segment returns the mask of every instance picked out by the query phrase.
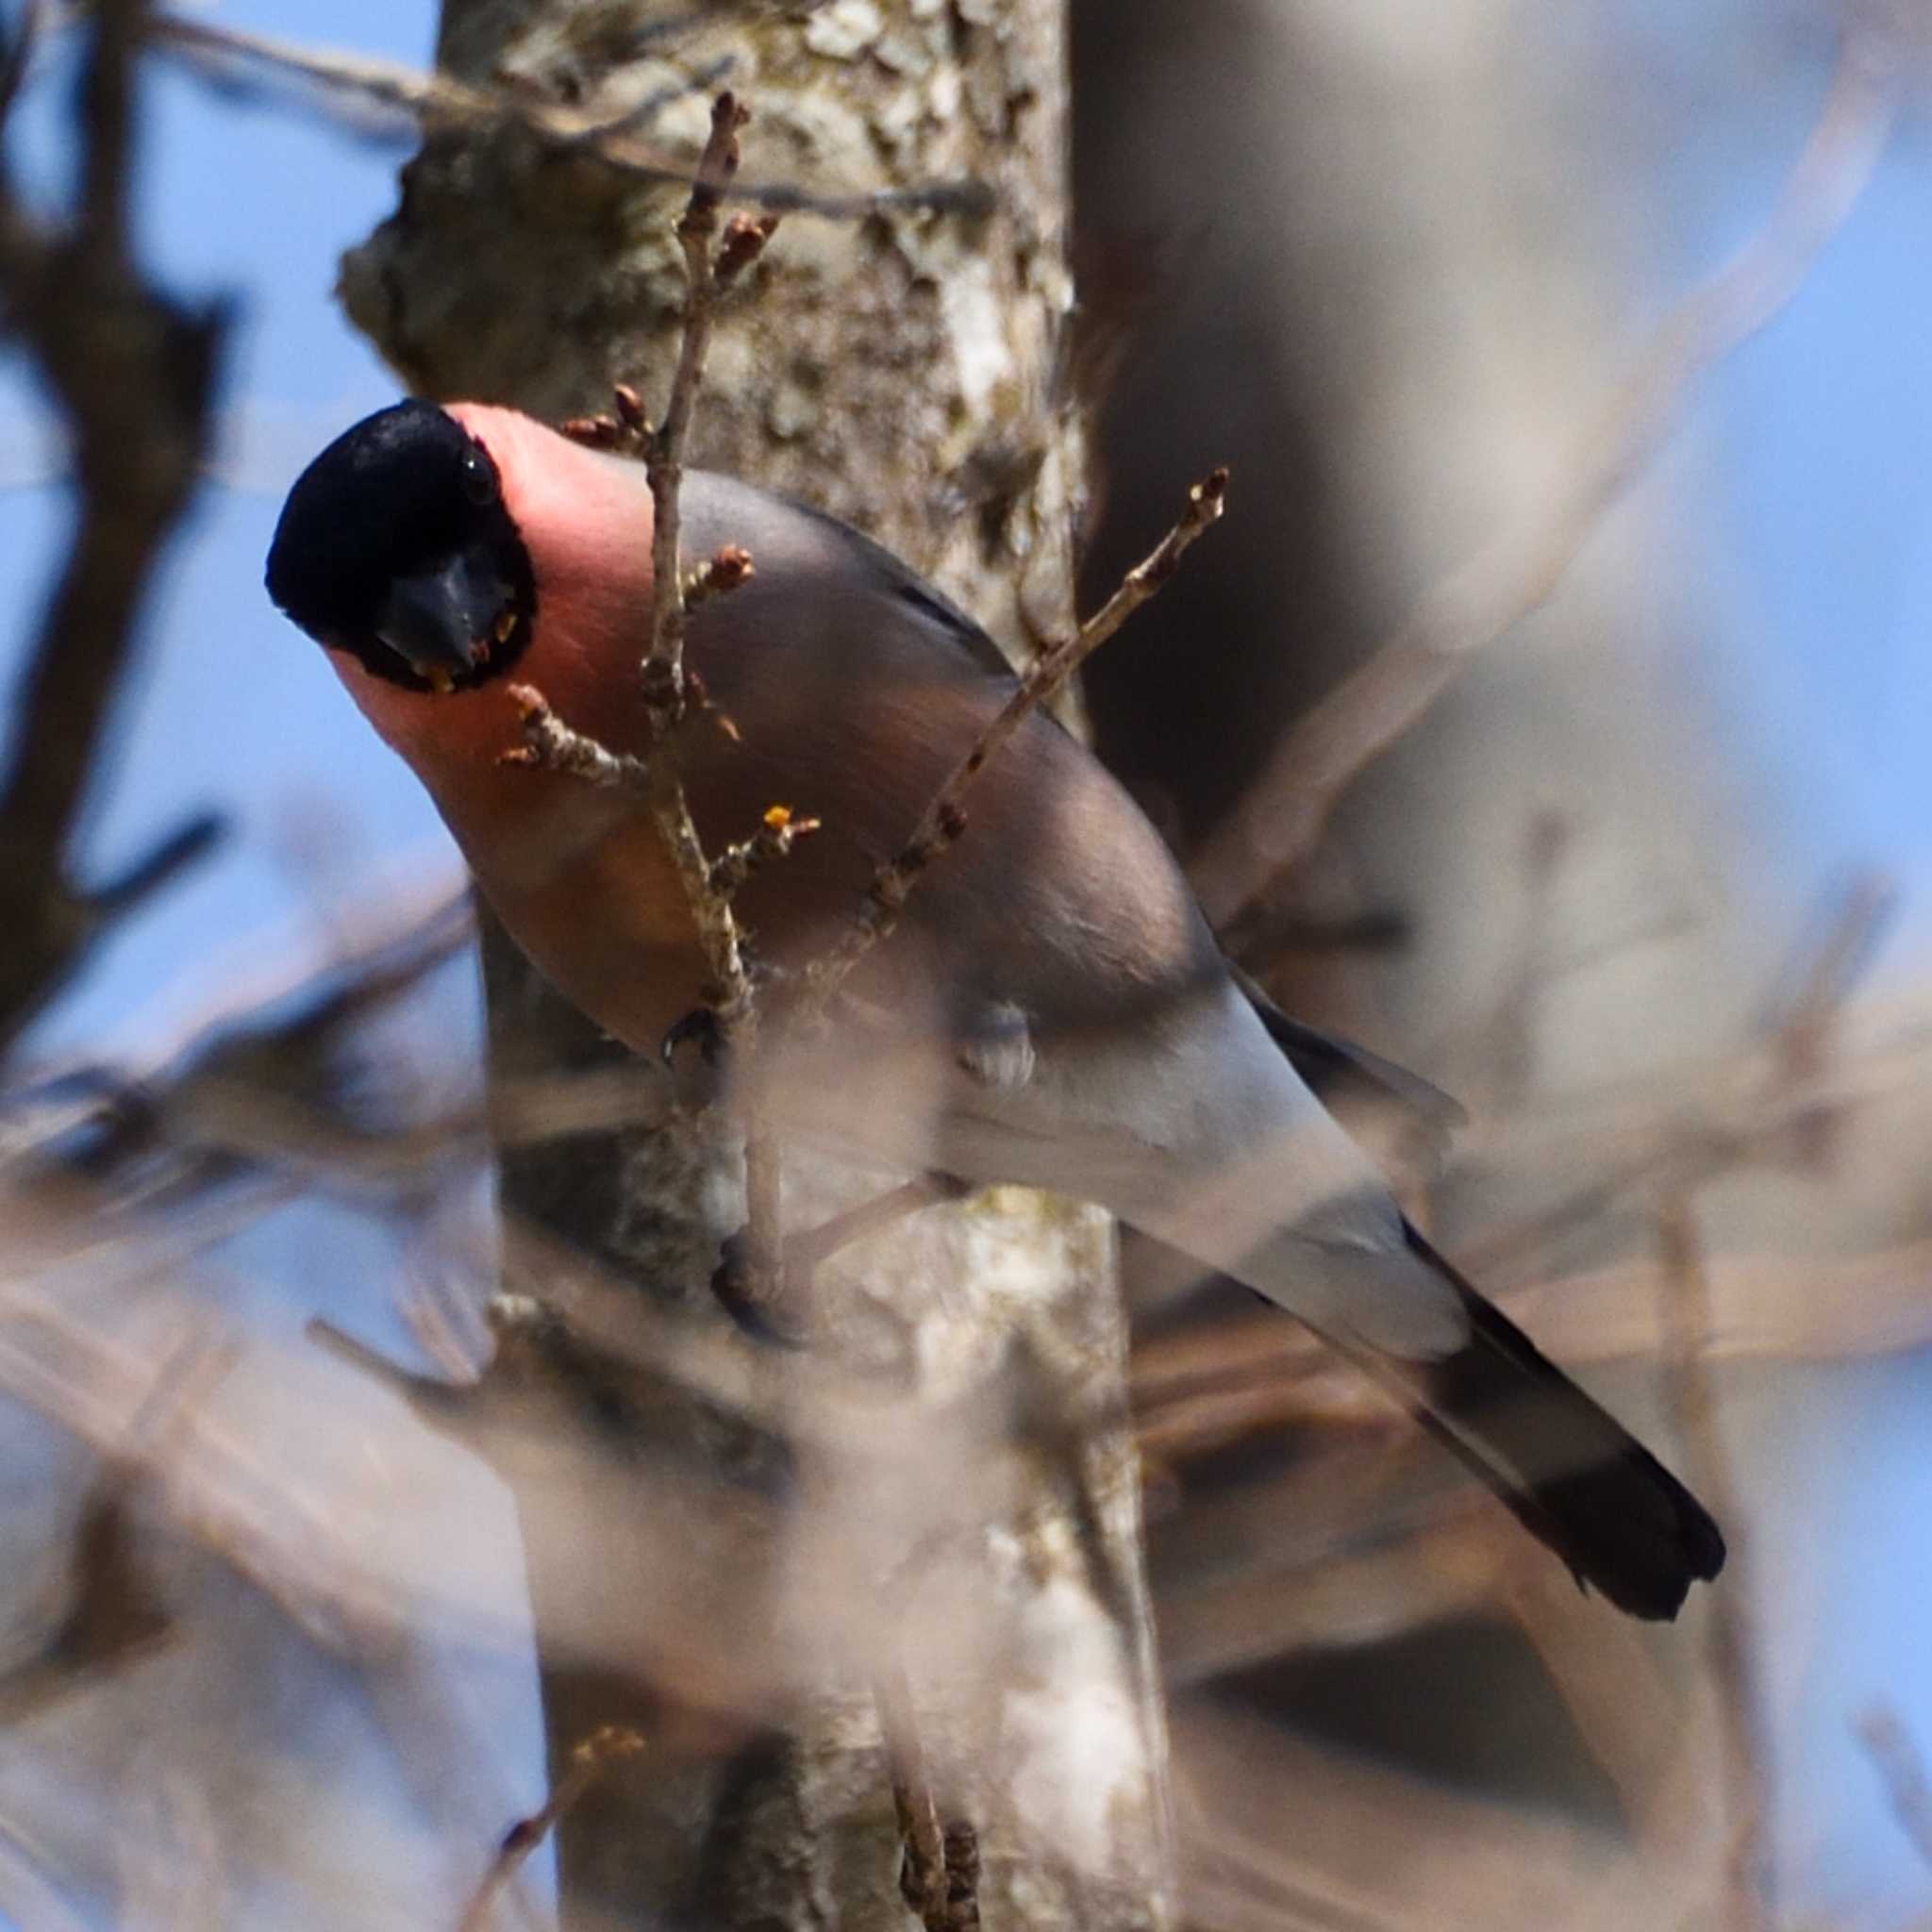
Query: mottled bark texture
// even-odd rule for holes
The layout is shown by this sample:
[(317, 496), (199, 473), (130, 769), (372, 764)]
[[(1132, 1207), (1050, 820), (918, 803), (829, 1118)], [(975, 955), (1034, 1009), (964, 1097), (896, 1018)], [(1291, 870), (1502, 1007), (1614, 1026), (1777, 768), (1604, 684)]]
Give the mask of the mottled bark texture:
[[(827, 1336), (803, 1363), (766, 1350), (751, 1377), (796, 1425), (769, 1431), (584, 1342), (562, 1271), (540, 1274), (495, 1375), (520, 1423), (500, 1460), (523, 1511), (555, 1764), (596, 1724), (634, 1721), (656, 1741), (566, 1819), (559, 1840), (570, 1924), (903, 1926), (898, 1840), (873, 1689), (887, 1660), (903, 1655), (941, 1812), (980, 1827), (989, 1924), (1141, 1926), (1167, 1921), (1163, 1736), (1140, 1566), (1137, 1474), (1122, 1395), (1123, 1337), (1108, 1225), (1088, 1209), (1008, 1192), (927, 1212), (822, 1269), (815, 1301)], [(1069, 538), (1082, 452), (1053, 382), (1068, 314), (1063, 9), (1043, 0), (848, 0), (790, 8), (448, 0), (440, 54), (455, 74), (616, 115), (649, 102), (648, 138), (694, 156), (717, 83), (750, 100), (744, 175), (842, 192), (976, 175), (996, 196), (991, 216), (895, 207), (858, 221), (794, 214), (720, 320), (691, 456), (824, 504), (906, 554), (1018, 653), (1071, 618)], [(416, 391), (506, 400), (550, 418), (599, 408), (621, 379), (661, 405), (675, 345), (681, 275), (670, 225), (677, 197), (508, 134), (485, 147), (434, 136), (406, 172), (398, 213), (344, 263), (346, 304)], [(742, 1214), (731, 1137), (710, 1119), (625, 1139), (579, 1138), (505, 1159), (505, 1206), (614, 1267), (641, 1305), (717, 1341), (707, 1288), (718, 1240)], [(496, 1070), (596, 1060), (610, 1051), (496, 939), (486, 951)], [(881, 1184), (787, 1155), (787, 1217), (801, 1226)], [(835, 1367), (860, 1391), (828, 1428), (801, 1385)]]

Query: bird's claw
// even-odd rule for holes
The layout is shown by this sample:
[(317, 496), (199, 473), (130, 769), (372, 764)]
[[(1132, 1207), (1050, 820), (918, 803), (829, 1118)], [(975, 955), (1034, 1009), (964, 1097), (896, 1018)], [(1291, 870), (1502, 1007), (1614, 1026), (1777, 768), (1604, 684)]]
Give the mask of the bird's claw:
[(808, 1339), (805, 1329), (786, 1309), (783, 1300), (757, 1291), (745, 1232), (742, 1228), (721, 1242), (719, 1262), (711, 1277), (711, 1290), (718, 1302), (743, 1334), (761, 1343), (791, 1350), (805, 1349)]
[(727, 1057), (728, 1045), (717, 1012), (710, 1007), (701, 1006), (686, 1013), (667, 1029), (660, 1042), (660, 1057), (667, 1066), (674, 1063), (678, 1048), (695, 1041), (705, 1065), (718, 1068)]

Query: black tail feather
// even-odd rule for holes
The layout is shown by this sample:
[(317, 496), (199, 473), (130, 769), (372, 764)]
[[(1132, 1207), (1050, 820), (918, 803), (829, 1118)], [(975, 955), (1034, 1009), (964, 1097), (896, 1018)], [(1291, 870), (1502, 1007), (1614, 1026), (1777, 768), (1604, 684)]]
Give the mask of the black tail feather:
[(1596, 1589), (1620, 1608), (1642, 1619), (1674, 1619), (1694, 1581), (1714, 1579), (1726, 1558), (1724, 1539), (1714, 1521), (1684, 1486), (1455, 1270), (1414, 1228), (1406, 1232), (1410, 1249), (1454, 1285), (1470, 1320), (1471, 1340), (1457, 1354), (1431, 1363), (1388, 1363), (1415, 1394), (1418, 1419), (1481, 1476), (1534, 1536), (1562, 1558), (1581, 1585)]

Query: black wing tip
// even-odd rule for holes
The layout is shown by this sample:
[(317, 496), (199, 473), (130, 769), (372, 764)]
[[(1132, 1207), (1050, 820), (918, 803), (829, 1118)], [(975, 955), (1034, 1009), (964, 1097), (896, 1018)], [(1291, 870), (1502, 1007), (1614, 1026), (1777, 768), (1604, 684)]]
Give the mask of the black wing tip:
[[(1423, 1377), (1424, 1423), (1483, 1475), (1528, 1531), (1555, 1553), (1580, 1583), (1629, 1615), (1649, 1621), (1674, 1620), (1695, 1583), (1714, 1581), (1726, 1562), (1726, 1543), (1715, 1520), (1685, 1485), (1540, 1351), (1525, 1334), (1475, 1291), (1412, 1226), (1405, 1226), (1408, 1246), (1456, 1285), (1471, 1322), (1470, 1341), (1459, 1353), (1430, 1365)], [(1487, 1444), (1491, 1453), (1473, 1454), (1471, 1438)]]
[(1529, 1510), (1518, 1509), (1526, 1526), (1555, 1549), (1582, 1588), (1594, 1591), (1621, 1611), (1644, 1621), (1674, 1621), (1695, 1583), (1715, 1581), (1728, 1555), (1719, 1526), (1685, 1487), (1646, 1452), (1633, 1445), (1632, 1453), (1611, 1465), (1557, 1479), (1528, 1492)]
[(1225, 960), (1230, 975), (1302, 1082), (1325, 1105), (1333, 1105), (1333, 1094), (1350, 1085), (1400, 1106), (1437, 1141), (1444, 1142), (1468, 1124), (1469, 1114), (1461, 1103), (1420, 1075), (1350, 1040), (1319, 1029), (1287, 1015), (1251, 974), (1231, 958)]

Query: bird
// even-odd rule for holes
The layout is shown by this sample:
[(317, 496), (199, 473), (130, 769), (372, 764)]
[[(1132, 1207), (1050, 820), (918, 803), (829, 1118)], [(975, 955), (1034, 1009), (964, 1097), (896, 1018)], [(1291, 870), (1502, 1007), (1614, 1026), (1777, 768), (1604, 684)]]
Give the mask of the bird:
[[(1225, 958), (1171, 851), (1115, 776), (1053, 717), (1036, 709), (988, 763), (962, 833), (851, 974), (839, 1024), (758, 1050), (744, 1091), (790, 1136), (971, 1185), (1019, 1183), (1089, 1200), (1293, 1315), (1400, 1398), (1589, 1589), (1637, 1618), (1669, 1620), (1726, 1557), (1722, 1531), (1689, 1490), (1461, 1274), (1403, 1214), (1384, 1176), (1322, 1104), (1339, 1072), (1412, 1101), (1434, 1091), (1371, 1054), (1291, 1020)], [(324, 448), (291, 487), (266, 561), (271, 600), (325, 650), (357, 707), (425, 787), (504, 928), (558, 990), (607, 1033), (650, 1056), (703, 1001), (708, 971), (679, 875), (638, 791), (504, 758), (523, 741), (519, 686), (536, 687), (560, 721), (617, 754), (649, 754), (658, 724), (641, 670), (651, 642), (653, 505), (644, 466), (498, 406), (410, 399), (373, 413)], [(1015, 689), (1014, 675), (984, 629), (889, 550), (826, 512), (724, 475), (687, 470), (679, 495), (684, 553), (749, 552), (749, 580), (690, 611), (685, 660), (720, 720), (680, 726), (669, 749), (708, 852), (746, 836), (774, 805), (811, 816), (821, 828), (749, 878), (735, 904), (761, 968), (782, 985), (851, 931), (869, 884)]]

